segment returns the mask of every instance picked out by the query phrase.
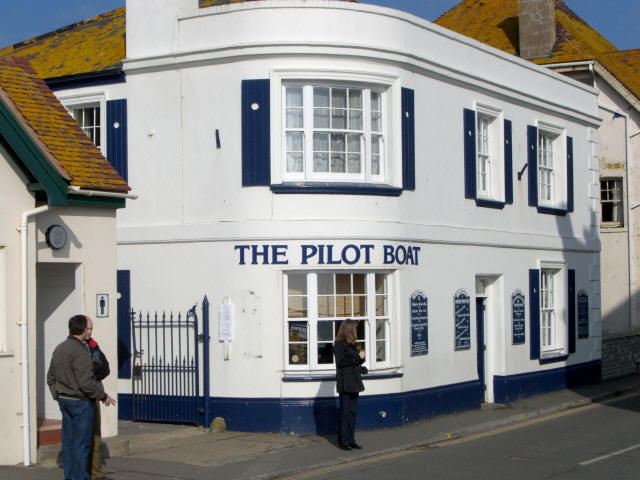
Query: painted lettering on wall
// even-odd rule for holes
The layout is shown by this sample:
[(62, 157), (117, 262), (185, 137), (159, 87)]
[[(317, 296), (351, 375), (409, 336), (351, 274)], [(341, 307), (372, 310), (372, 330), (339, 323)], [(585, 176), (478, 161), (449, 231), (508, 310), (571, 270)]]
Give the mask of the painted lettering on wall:
[[(301, 244), (299, 248), (299, 260), (301, 265), (343, 265), (370, 264), (375, 261), (376, 246), (372, 244), (349, 244), (342, 246), (337, 246), (333, 244)], [(289, 265), (290, 245), (282, 244), (259, 244), (257, 245), (235, 245), (234, 250), (238, 253), (238, 265)], [(419, 265), (419, 254), (421, 247), (401, 244), (396, 245), (386, 244), (382, 246), (380, 263), (387, 265)]]

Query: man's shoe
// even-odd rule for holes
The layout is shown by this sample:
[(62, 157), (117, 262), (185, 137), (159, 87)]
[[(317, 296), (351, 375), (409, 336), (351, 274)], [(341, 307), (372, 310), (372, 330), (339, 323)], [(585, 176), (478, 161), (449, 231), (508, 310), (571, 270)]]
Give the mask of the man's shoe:
[(349, 444), (349, 447), (352, 449), (357, 449), (359, 450), (363, 448), (362, 446), (354, 442), (354, 443)]
[(352, 450), (352, 447), (348, 445), (339, 445), (339, 447), (340, 449), (349, 451)]

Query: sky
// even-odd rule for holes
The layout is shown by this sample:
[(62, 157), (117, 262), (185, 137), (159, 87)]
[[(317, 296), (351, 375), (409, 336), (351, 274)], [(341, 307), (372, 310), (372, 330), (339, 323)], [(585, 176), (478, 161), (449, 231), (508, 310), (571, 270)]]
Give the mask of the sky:
[[(0, 20), (0, 48), (19, 42), (117, 8), (124, 6), (126, 0), (4, 0)], [(564, 0), (565, 4), (620, 49), (640, 48), (637, 21), (640, 16), (640, 0)], [(459, 0), (359, 0), (364, 3), (369, 3), (402, 10), (432, 21), (459, 2)]]

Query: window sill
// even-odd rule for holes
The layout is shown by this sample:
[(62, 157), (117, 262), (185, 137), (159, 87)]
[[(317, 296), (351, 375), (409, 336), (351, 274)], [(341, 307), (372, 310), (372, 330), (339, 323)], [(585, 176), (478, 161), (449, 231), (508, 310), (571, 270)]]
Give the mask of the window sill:
[(562, 362), (567, 360), (569, 356), (568, 354), (561, 354), (559, 355), (554, 353), (548, 356), (543, 356), (538, 360), (541, 365), (553, 363)]
[(279, 184), (272, 184), (270, 188), (273, 193), (280, 194), (332, 194), (355, 195), (366, 195), (389, 196), (396, 197), (402, 195), (402, 188), (394, 187), (384, 184), (343, 183), (317, 182), (287, 182)]
[(4, 352), (0, 351), (0, 358), (5, 357), (13, 357), (14, 355), (14, 353), (12, 352)]
[(497, 209), (503, 209), (505, 205), (505, 202), (495, 200), (479, 198), (476, 198), (476, 205), (480, 207), (492, 208)]
[(554, 215), (559, 216), (565, 216), (567, 212), (567, 210), (563, 209), (542, 206), (538, 206), (537, 209), (538, 213)]
[[(282, 378), (283, 383), (309, 382), (332, 381), (336, 381), (335, 374), (331, 375), (323, 374), (314, 374), (310, 373), (305, 375), (285, 374)], [(365, 380), (378, 380), (395, 378), (399, 378), (403, 377), (403, 373), (399, 372), (386, 373), (382, 372), (375, 372), (369, 371), (369, 373), (361, 377)]]
[(618, 222), (602, 222), (600, 226), (604, 229), (623, 229), (624, 225), (622, 223)]

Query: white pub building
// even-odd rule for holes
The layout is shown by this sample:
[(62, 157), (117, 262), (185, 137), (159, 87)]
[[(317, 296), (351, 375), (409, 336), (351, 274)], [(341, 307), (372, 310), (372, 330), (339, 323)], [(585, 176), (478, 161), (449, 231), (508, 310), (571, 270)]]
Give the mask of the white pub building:
[[(228, 3), (192, 0), (127, 0), (125, 78), (115, 85), (103, 82), (55, 91), (59, 98), (110, 98), (112, 88), (125, 103), (128, 162), (125, 177), (139, 198), (117, 214), (119, 313), (119, 417), (182, 422), (178, 416), (163, 420), (157, 412), (189, 394), (198, 424), (208, 425), (214, 417), (223, 417), (231, 430), (305, 433), (336, 431), (337, 403), (332, 342), (342, 319), (359, 320), (359, 346), (365, 349), (367, 369), (358, 417), (358, 428), (389, 428), (426, 418), (600, 380), (601, 357), (599, 200), (597, 91), (591, 87), (408, 14), (364, 3), (324, 0), (271, 0)], [(177, 310), (197, 335), (196, 384), (173, 389), (169, 373), (190, 365), (165, 364), (180, 355), (167, 352), (166, 336), (175, 331)], [(209, 332), (202, 332), (204, 295), (210, 304)], [(128, 308), (137, 311), (130, 330)], [(136, 404), (141, 393), (151, 404)], [(160, 376), (145, 379), (154, 368)]]
[[(358, 421), (361, 428), (391, 427), (438, 414), (480, 407), (483, 402), (504, 402), (600, 378), (600, 309), (596, 90), (400, 11), (343, 1), (269, 0), (200, 7), (197, 0), (127, 1), (127, 58), (124, 64), (128, 108), (129, 182), (140, 198), (118, 214), (118, 263), (129, 277), (131, 306), (138, 310), (168, 310), (189, 306), (207, 296), (212, 308), (206, 420), (221, 415), (231, 430), (298, 432), (335, 431), (336, 401), (332, 342), (341, 319), (360, 320), (359, 339), (368, 367)], [(120, 380), (121, 416), (126, 417), (131, 382)]]

